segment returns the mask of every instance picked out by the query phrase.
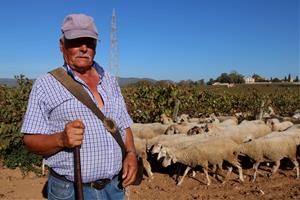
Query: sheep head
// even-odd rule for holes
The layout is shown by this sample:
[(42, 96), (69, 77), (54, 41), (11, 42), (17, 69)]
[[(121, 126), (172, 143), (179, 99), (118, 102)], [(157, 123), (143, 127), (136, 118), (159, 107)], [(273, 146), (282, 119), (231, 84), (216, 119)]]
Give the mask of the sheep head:
[(162, 145), (158, 143), (158, 144), (153, 145), (153, 147), (151, 151), (151, 154), (154, 154), (159, 153), (162, 147)]

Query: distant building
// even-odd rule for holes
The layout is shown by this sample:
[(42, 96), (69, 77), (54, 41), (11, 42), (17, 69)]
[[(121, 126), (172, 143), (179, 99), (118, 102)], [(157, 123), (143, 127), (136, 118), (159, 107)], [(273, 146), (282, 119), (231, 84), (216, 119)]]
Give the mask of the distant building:
[(245, 77), (244, 79), (246, 84), (250, 84), (255, 83), (255, 79), (251, 77)]
[(216, 82), (211, 85), (218, 86), (216, 85), (227, 86), (229, 88), (234, 86), (234, 84), (232, 83), (224, 83)]

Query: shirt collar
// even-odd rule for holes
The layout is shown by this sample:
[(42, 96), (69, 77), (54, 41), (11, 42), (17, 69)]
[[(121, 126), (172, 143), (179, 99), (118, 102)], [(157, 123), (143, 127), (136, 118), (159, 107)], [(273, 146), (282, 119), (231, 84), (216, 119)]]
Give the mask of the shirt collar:
[[(101, 81), (104, 76), (104, 70), (98, 63), (94, 61), (93, 65), (91, 66), (95, 68), (97, 72), (100, 76), (100, 79)], [(64, 67), (69, 75), (74, 79), (77, 79), (75, 78), (79, 76), (76, 76), (76, 75), (70, 67), (70, 66), (65, 63), (64, 63), (63, 67)]]

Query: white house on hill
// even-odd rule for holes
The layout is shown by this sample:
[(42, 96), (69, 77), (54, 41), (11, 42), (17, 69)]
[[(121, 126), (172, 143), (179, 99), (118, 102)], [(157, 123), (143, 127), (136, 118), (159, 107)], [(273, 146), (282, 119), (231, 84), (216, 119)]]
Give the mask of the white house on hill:
[(245, 77), (244, 79), (246, 84), (250, 84), (255, 83), (255, 79), (251, 77)]

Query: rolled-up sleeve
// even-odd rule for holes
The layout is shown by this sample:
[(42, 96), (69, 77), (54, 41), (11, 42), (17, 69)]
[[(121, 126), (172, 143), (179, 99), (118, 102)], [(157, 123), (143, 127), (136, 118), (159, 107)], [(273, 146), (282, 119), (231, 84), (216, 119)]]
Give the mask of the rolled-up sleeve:
[(21, 129), (21, 133), (34, 134), (50, 134), (50, 132), (48, 112), (46, 104), (46, 99), (47, 99), (44, 91), (42, 81), (38, 79), (39, 80), (36, 80), (32, 88), (29, 98), (27, 108), (23, 121)]

